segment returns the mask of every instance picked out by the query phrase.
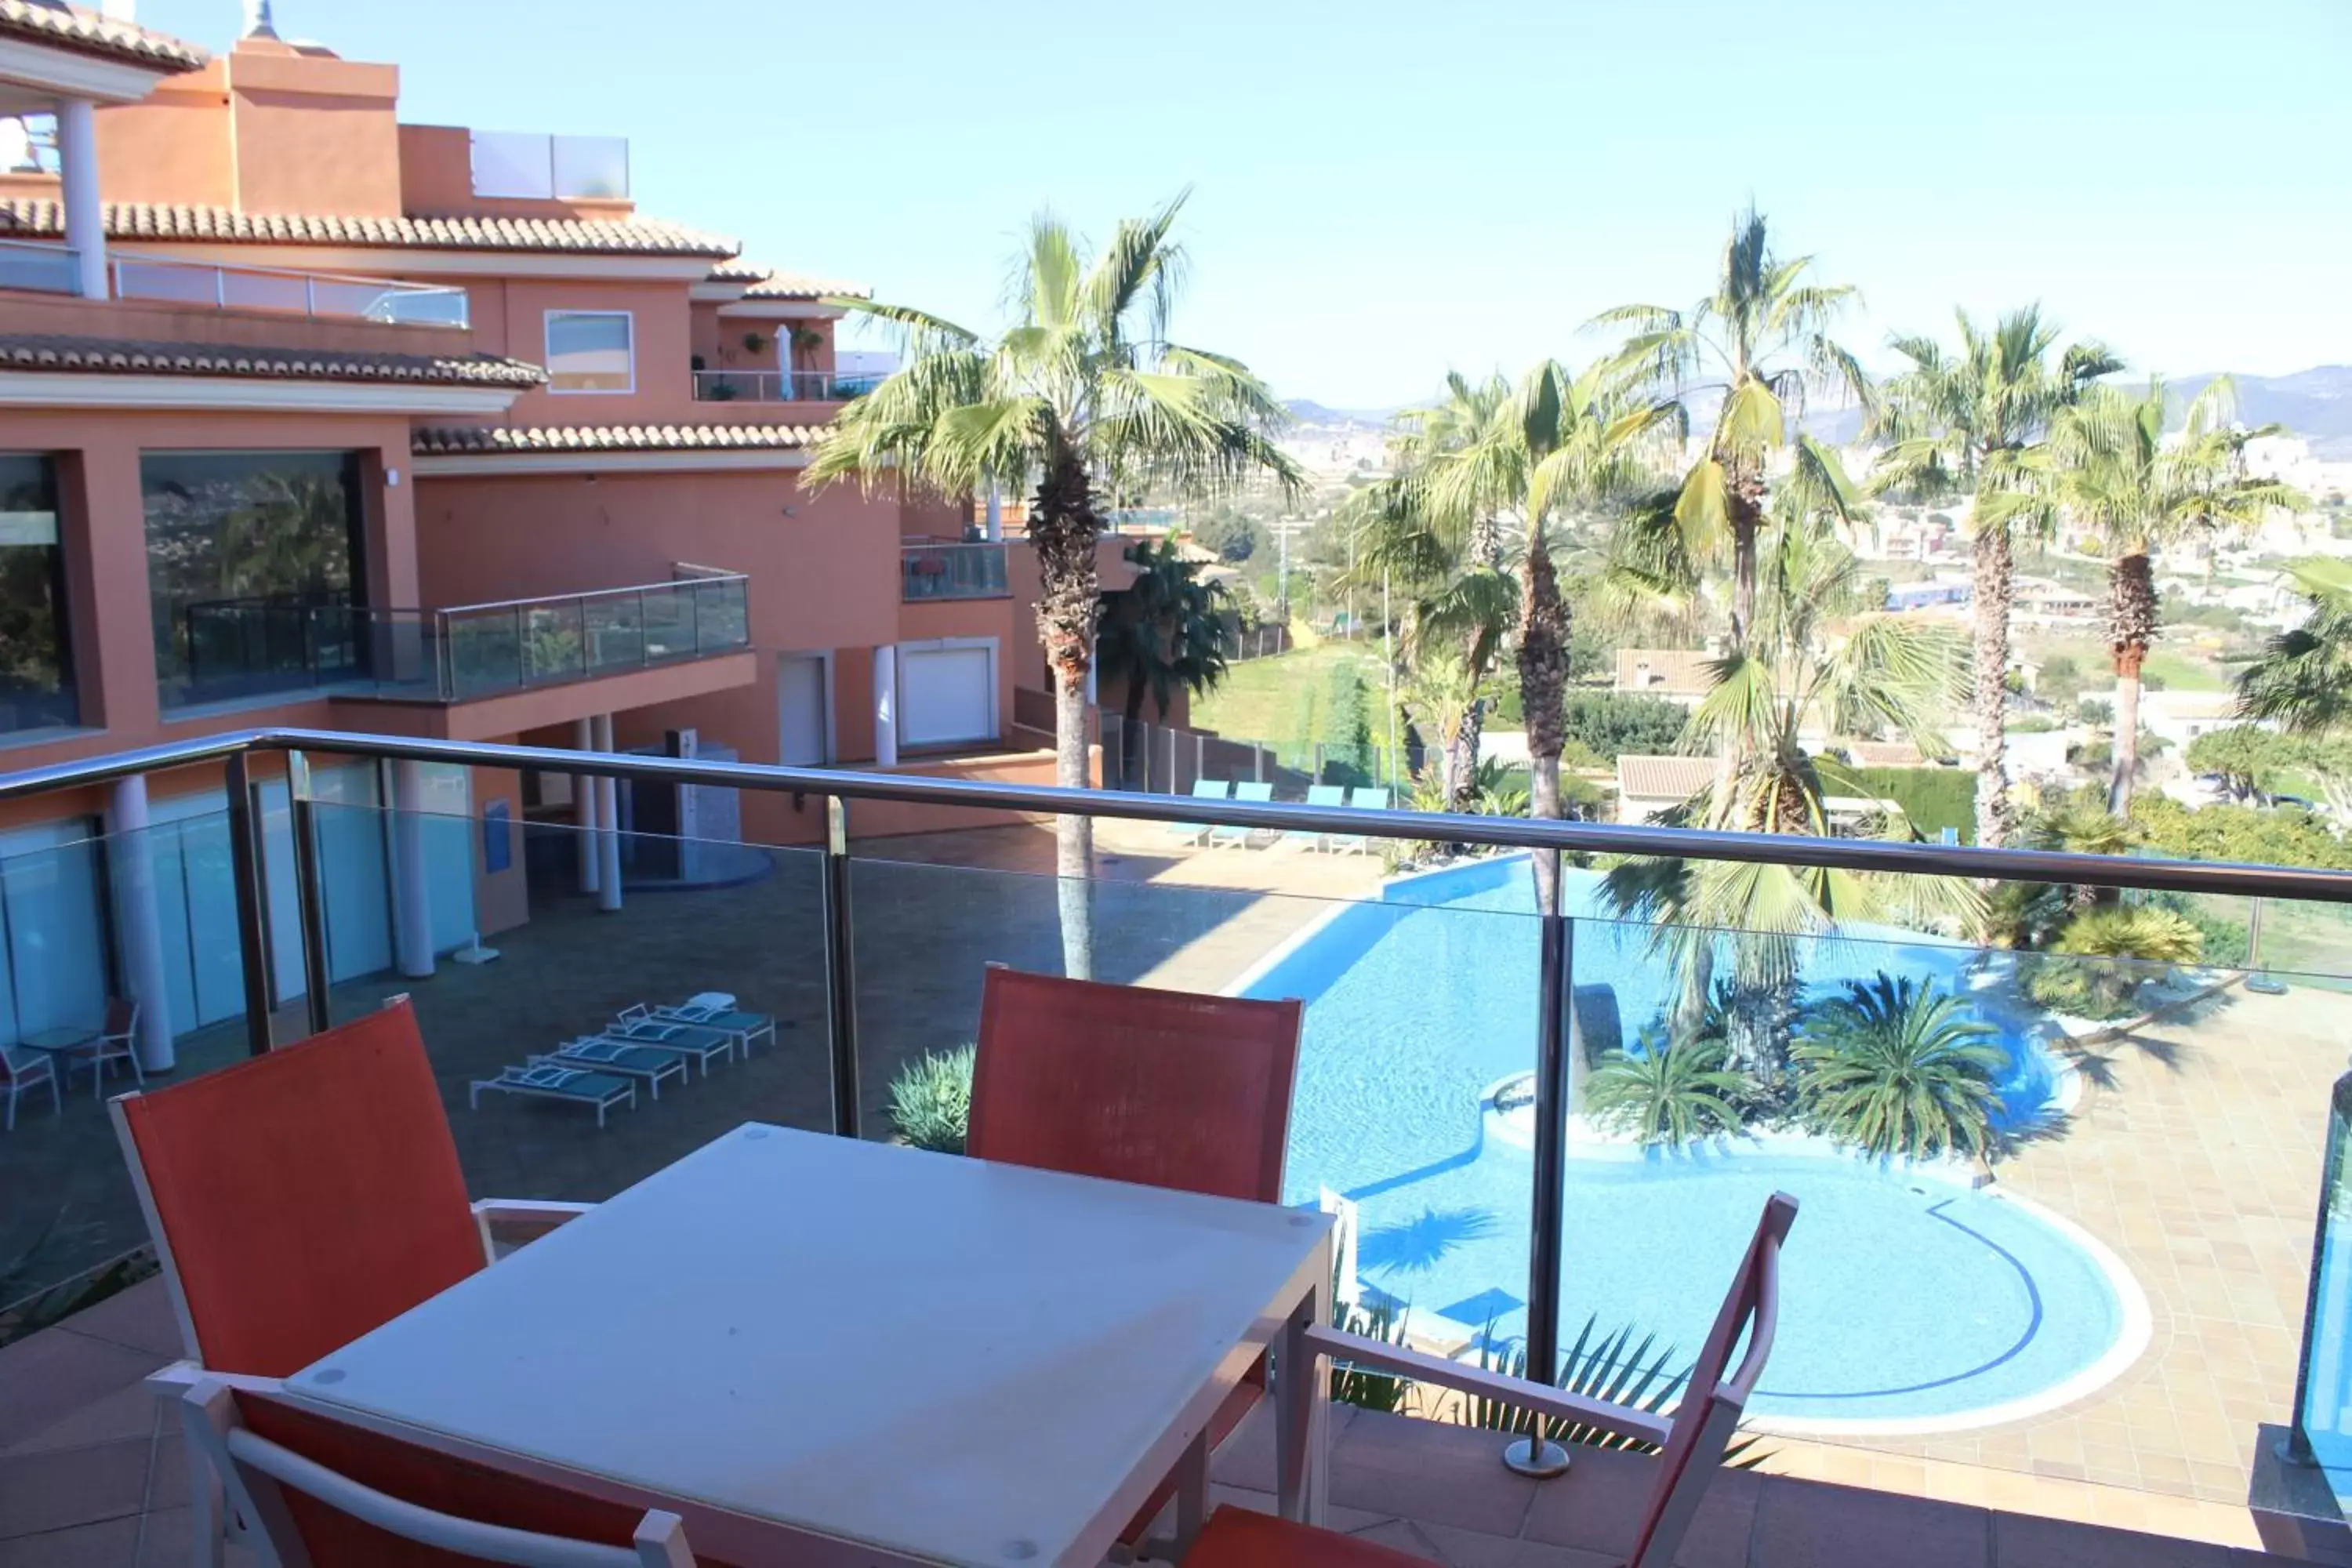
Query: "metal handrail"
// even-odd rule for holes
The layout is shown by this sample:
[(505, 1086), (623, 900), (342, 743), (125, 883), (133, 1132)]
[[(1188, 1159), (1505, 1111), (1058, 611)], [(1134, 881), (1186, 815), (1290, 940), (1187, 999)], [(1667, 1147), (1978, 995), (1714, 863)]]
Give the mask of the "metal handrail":
[[(0, 803), (201, 763), (226, 763), (230, 846), (248, 1047), (257, 1055), (272, 1048), (270, 951), (262, 884), (266, 858), (252, 795), (252, 757), (284, 752), (298, 823), (307, 830), (309, 753), (323, 753), (814, 795), (824, 801), (823, 891), (828, 1039), (835, 1132), (858, 1137), (861, 1100), (848, 811), (856, 800), (1402, 838), (1456, 845), (1704, 858), (1874, 871), (2352, 903), (2352, 872), (2211, 862), (2148, 861), (2070, 852), (1931, 845), (1150, 795), (1108, 791), (266, 727), (0, 775)], [(1565, 1168), (1576, 919), (1555, 909), (1541, 910), (1526, 1352), (1532, 1377), (1549, 1383), (1557, 1368), (1564, 1246)], [(295, 837), (303, 933), (303, 972), (312, 1032), (327, 1027), (329, 980), (316, 835), (304, 829)]]
[(1870, 872), (2352, 903), (2352, 872), (2231, 862), (2149, 860), (2075, 852), (1802, 837), (1675, 827), (1234, 801), (1008, 783), (673, 758), (274, 727), (234, 732), (0, 775), (0, 802), (257, 751), (296, 751), (549, 772), (918, 805), (1384, 837), (1474, 847), (1719, 860)]
[(647, 593), (666, 589), (685, 588), (697, 591), (702, 584), (738, 582), (748, 584), (750, 574), (739, 573), (714, 573), (709, 574), (572, 594), (560, 594), (530, 598), (504, 600), (441, 607), (431, 613), (442, 617), (496, 610), (500, 611)]
[(146, 298), (124, 288), (121, 268), (123, 263), (211, 275), (214, 280), (215, 307), (226, 309), (226, 281), (231, 276), (299, 280), (304, 287), (304, 319), (373, 320), (370, 316), (344, 311), (320, 312), (318, 302), (319, 286), (374, 289), (386, 296), (455, 300), (458, 306), (457, 321), (443, 321), (425, 319), (400, 323), (465, 331), (469, 325), (469, 297), (464, 288), (377, 277), (197, 259), (118, 249), (109, 251), (106, 258), (114, 292), (121, 298)]

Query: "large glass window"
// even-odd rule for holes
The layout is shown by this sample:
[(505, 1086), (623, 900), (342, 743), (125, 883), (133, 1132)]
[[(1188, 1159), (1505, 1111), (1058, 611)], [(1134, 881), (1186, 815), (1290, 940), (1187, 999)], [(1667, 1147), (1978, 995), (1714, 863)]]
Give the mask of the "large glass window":
[(349, 675), (360, 663), (364, 551), (357, 454), (345, 452), (146, 453), (141, 463), (159, 685), (164, 708), (299, 689)]
[(79, 720), (69, 645), (56, 465), (47, 455), (0, 455), (0, 733), (72, 724)]
[(633, 319), (629, 312), (558, 310), (546, 312), (546, 362), (551, 391), (558, 393), (628, 393), (634, 391)]

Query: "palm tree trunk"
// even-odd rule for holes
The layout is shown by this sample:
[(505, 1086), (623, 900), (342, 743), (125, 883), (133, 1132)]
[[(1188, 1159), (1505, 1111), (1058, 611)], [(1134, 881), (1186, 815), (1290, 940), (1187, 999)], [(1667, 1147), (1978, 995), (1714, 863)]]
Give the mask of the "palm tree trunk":
[[(1096, 543), (1100, 526), (1091, 504), (1090, 481), (1081, 457), (1063, 447), (1046, 463), (1034, 502), (1028, 535), (1040, 564), (1041, 592), (1037, 613), (1040, 636), (1055, 684), (1056, 784), (1084, 789), (1091, 784), (1087, 722), (1086, 688), (1097, 614), (1098, 579)], [(1056, 817), (1056, 870), (1065, 973), (1070, 978), (1092, 978), (1091, 900), (1091, 817), (1071, 815)]]
[(2006, 523), (1979, 529), (1973, 546), (1973, 616), (1975, 698), (1979, 757), (1975, 805), (1977, 844), (1993, 847), (2004, 846), (2011, 820), (2005, 768), (2006, 683), (2010, 657), (2010, 628), (2014, 590), (2014, 558), (2009, 527)]
[(2117, 683), (2115, 704), (2112, 773), (2108, 799), (2108, 810), (2118, 817), (2128, 816), (2138, 756), (2137, 742), (2143, 663), (2158, 629), (2158, 605), (2149, 557), (2142, 551), (2117, 556), (2111, 568), (2110, 634)]
[[(1529, 815), (1538, 820), (1560, 817), (1559, 765), (1564, 744), (1564, 696), (1570, 612), (1560, 595), (1553, 563), (1539, 528), (1531, 528), (1523, 575), (1519, 636), (1517, 658), (1530, 763)], [(1557, 851), (1538, 851), (1533, 859), (1538, 910), (1540, 913), (1557, 913), (1559, 859)]]
[[(1120, 787), (1124, 789), (1141, 788), (1137, 779), (1143, 744), (1141, 716), (1146, 686), (1139, 670), (1129, 673), (1129, 686), (1125, 696), (1120, 739)], [(1057, 706), (1057, 749), (1059, 714)]]
[(1483, 699), (1472, 698), (1445, 760), (1447, 788), (1447, 810), (1467, 813), (1475, 803), (1477, 768), (1483, 740)]
[(1764, 513), (1764, 487), (1761, 474), (1740, 464), (1728, 467), (1724, 506), (1733, 542), (1734, 572), (1730, 642), (1733, 652), (1747, 647), (1754, 625), (1757, 593), (1759, 538)]

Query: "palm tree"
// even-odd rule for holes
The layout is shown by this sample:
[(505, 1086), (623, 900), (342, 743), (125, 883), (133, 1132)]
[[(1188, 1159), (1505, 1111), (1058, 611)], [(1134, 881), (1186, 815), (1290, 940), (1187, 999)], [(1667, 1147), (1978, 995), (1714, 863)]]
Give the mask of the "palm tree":
[(2127, 816), (2138, 760), (2139, 703), (2142, 667), (2159, 629), (2159, 605), (2150, 559), (2155, 550), (2201, 530), (2251, 530), (2271, 508), (2306, 504), (2293, 487), (2246, 477), (2243, 454), (2249, 440), (2276, 432), (2276, 425), (2252, 430), (2232, 427), (2233, 384), (2219, 376), (2189, 403), (2180, 434), (2167, 441), (2168, 389), (2158, 378), (2137, 398), (2105, 388), (2068, 410), (2058, 438), (2071, 456), (2061, 486), (2071, 518), (2097, 535), (2109, 562), (2109, 631), (2116, 683), (2109, 809)]
[[(1196, 497), (1233, 489), (1252, 475), (1269, 474), (1295, 491), (1300, 473), (1270, 438), (1286, 416), (1269, 391), (1237, 360), (1170, 342), (1167, 325), (1185, 262), (1172, 232), (1185, 198), (1182, 194), (1149, 218), (1122, 220), (1102, 253), (1089, 261), (1080, 238), (1049, 215), (1035, 218), (1016, 268), (1011, 303), (1018, 318), (992, 342), (946, 319), (912, 308), (838, 297), (829, 302), (895, 325), (905, 339), (902, 368), (844, 407), (814, 453), (806, 480), (818, 489), (854, 475), (869, 487), (908, 480), (961, 498), (991, 484), (1034, 485), (1027, 530), (1043, 581), (1036, 618), (1055, 688), (1057, 783), (1080, 789), (1089, 785), (1085, 693), (1098, 608), (1096, 496), (1130, 493), (1150, 485)], [(1076, 978), (1091, 975), (1090, 820), (1068, 815), (1056, 820), (1065, 971)]]
[(1223, 616), (1231, 605), (1231, 595), (1223, 584), (1201, 580), (1201, 563), (1186, 559), (1172, 538), (1159, 542), (1140, 542), (1129, 550), (1127, 559), (1140, 570), (1129, 588), (1107, 596), (1095, 650), (1101, 675), (1125, 682), (1120, 775), (1123, 781), (1137, 776), (1142, 734), (1141, 713), (1146, 695), (1151, 697), (1158, 717), (1164, 721), (1178, 689), (1200, 695), (1219, 685), (1226, 671)]
[[(1409, 510), (1439, 530), (1477, 540), (1482, 519), (1515, 515), (1523, 534), (1516, 610), (1516, 658), (1531, 763), (1528, 812), (1535, 817), (1560, 816), (1559, 763), (1566, 741), (1564, 709), (1570, 611), (1559, 585), (1552, 548), (1562, 512), (1622, 494), (1643, 474), (1652, 436), (1667, 421), (1666, 410), (1631, 404), (1615, 378), (1599, 367), (1578, 376), (1549, 360), (1532, 369), (1465, 439), (1428, 457), (1402, 480)], [(1557, 857), (1536, 858), (1539, 909), (1555, 907)]]
[(1691, 559), (1707, 561), (1728, 550), (1732, 563), (1730, 643), (1735, 649), (1745, 644), (1755, 624), (1759, 536), (1767, 521), (1769, 464), (1785, 449), (1792, 460), (1785, 483), (1815, 503), (1826, 501), (1843, 512), (1849, 489), (1833, 450), (1796, 430), (1809, 392), (1838, 392), (1868, 407), (1870, 384), (1857, 360), (1830, 337), (1828, 328), (1855, 291), (1851, 286), (1807, 283), (1811, 257), (1780, 259), (1770, 249), (1764, 216), (1751, 209), (1736, 217), (1712, 292), (1688, 310), (1636, 303), (1604, 311), (1594, 323), (1629, 327), (1633, 332), (1606, 365), (1664, 395), (1661, 404), (1687, 432), (1693, 395), (1718, 395), (1712, 428), (1681, 483), (1670, 519)]
[(2185, 914), (2156, 905), (2103, 904), (2087, 909), (2068, 921), (2050, 950), (2067, 958), (2048, 961), (2029, 979), (2028, 994), (2037, 1001), (2058, 1001), (2052, 983), (2078, 984), (2094, 1001), (2090, 1008), (2069, 1008), (2095, 1018), (2113, 1018), (2129, 1011), (2132, 998), (2159, 967), (2196, 963), (2202, 955), (2202, 932)]
[(1872, 981), (1849, 980), (1844, 993), (1815, 1008), (1792, 1052), (1805, 1102), (1832, 1135), (1875, 1154), (1925, 1157), (1953, 1151), (1980, 1154), (1991, 1140), (1990, 1114), (1998, 1100), (1997, 1076), (2006, 1059), (1994, 1027), (1968, 1015), (1958, 997), (1880, 972)]
[(1720, 1132), (1736, 1132), (1743, 1123), (1736, 1103), (1748, 1081), (1724, 1066), (1723, 1042), (1706, 1038), (1654, 1039), (1641, 1055), (1613, 1051), (1592, 1071), (1587, 1091), (1588, 1114), (1596, 1124), (1632, 1132), (1644, 1142), (1682, 1144)]
[(1901, 491), (1926, 500), (1964, 492), (1972, 496), (1974, 692), (1978, 733), (1977, 841), (1994, 847), (2005, 843), (2012, 823), (2005, 769), (2006, 680), (2014, 577), (2013, 537), (2020, 529), (2046, 533), (2054, 521), (2057, 475), (2048, 440), (2059, 413), (2078, 402), (2097, 378), (2121, 368), (2121, 361), (2095, 341), (2070, 344), (2052, 363), (2059, 329), (2042, 319), (2038, 305), (2007, 313), (1988, 334), (1963, 311), (1956, 311), (1960, 349), (1950, 355), (1932, 337), (1895, 335), (1890, 344), (1908, 364), (1881, 387), (1881, 403), (1864, 434), (1889, 444), (1871, 481), (1874, 492)]
[[(1870, 606), (1861, 563), (1845, 546), (1796, 518), (1776, 527), (1765, 557), (1759, 618), (1750, 643), (1713, 662), (1711, 688), (1693, 711), (1685, 743), (1689, 750), (1716, 749), (1726, 763), (1712, 791), (1685, 807), (1683, 820), (1718, 830), (1829, 836), (1828, 795), (1870, 795), (1839, 763), (1808, 752), (1802, 736), (1817, 724), (1832, 735), (1896, 734), (1923, 745), (1962, 690), (1964, 649), (1948, 629)], [(1757, 1005), (1736, 1009), (1730, 1020), (1734, 1066), (1767, 1078), (1779, 1071), (1779, 1016), (1788, 1013), (1805, 938), (1822, 936), (1839, 921), (1884, 919), (1894, 889), (1869, 875), (1822, 868), (1643, 858), (1622, 863), (1604, 877), (1603, 892), (1619, 917), (1652, 921), (1657, 946), (1680, 970), (1685, 1018), (1707, 994), (1719, 932), (1732, 932), (1733, 991)], [(1982, 924), (1982, 900), (1973, 888), (1939, 879), (1912, 879), (1906, 891), (1968, 931)], [(1912, 837), (1909, 824), (1891, 816), (1883, 828), (1889, 836)]]
[(2237, 679), (2240, 713), (2250, 720), (2275, 721), (2291, 733), (2330, 737), (2352, 729), (2352, 563), (2323, 559), (2299, 563), (2292, 569), (2308, 609), (2302, 625), (2269, 638), (2263, 655)]
[(1401, 582), (1407, 595), (1398, 656), (1407, 679), (1428, 658), (1449, 663), (1458, 656), (1474, 689), (1457, 722), (1450, 723), (1442, 764), (1444, 810), (1469, 811), (1483, 731), (1484, 700), (1479, 692), (1499, 657), (1516, 615), (1516, 589), (1506, 573), (1500, 521), (1488, 497), (1465, 509), (1441, 512), (1433, 506), (1425, 477), (1428, 466), (1469, 447), (1511, 400), (1511, 384), (1499, 374), (1477, 384), (1453, 372), (1443, 402), (1400, 414), (1390, 449), (1394, 476), (1359, 491), (1349, 502), (1350, 530), (1360, 541), (1354, 578)]

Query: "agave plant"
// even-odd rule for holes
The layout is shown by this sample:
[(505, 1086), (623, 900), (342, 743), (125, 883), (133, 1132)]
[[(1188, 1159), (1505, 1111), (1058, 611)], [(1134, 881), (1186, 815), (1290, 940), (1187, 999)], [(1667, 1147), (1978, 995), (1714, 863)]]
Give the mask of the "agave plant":
[(976, 1047), (968, 1045), (952, 1050), (934, 1052), (902, 1066), (890, 1084), (889, 1116), (900, 1138), (915, 1148), (958, 1154), (964, 1152), (969, 1124)]
[(1749, 1081), (1726, 1068), (1723, 1040), (1700, 1037), (1670, 1042), (1654, 1038), (1642, 1053), (1611, 1052), (1591, 1075), (1587, 1092), (1588, 1114), (1597, 1124), (1635, 1133), (1643, 1142), (1679, 1145), (1717, 1133), (1737, 1131), (1743, 1122), (1737, 1102)]
[(1998, 1099), (1996, 1076), (2006, 1060), (1992, 1026), (1971, 1016), (1958, 996), (1882, 972), (1870, 981), (1847, 981), (1845, 994), (1822, 1004), (1808, 1020), (1791, 1053), (1807, 1108), (1832, 1135), (1874, 1153), (1923, 1157), (1955, 1151), (1980, 1153), (1991, 1141), (1990, 1113)]
[[(1652, 1354), (1657, 1336), (1646, 1333), (1634, 1344), (1635, 1327), (1628, 1325), (1599, 1337), (1597, 1315), (1590, 1315), (1563, 1355), (1557, 1386), (1566, 1391), (1654, 1415), (1662, 1414), (1688, 1380), (1690, 1368), (1670, 1373), (1675, 1348), (1670, 1345)], [(1496, 1397), (1465, 1394), (1451, 1410), (1454, 1424), (1524, 1436), (1538, 1432), (1549, 1442), (1649, 1453), (1659, 1451), (1654, 1444), (1608, 1428), (1537, 1413)], [(1479, 1369), (1524, 1381), (1528, 1373), (1525, 1348), (1517, 1344), (1507, 1352), (1496, 1350), (1490, 1329), (1481, 1339)], [(1749, 1468), (1769, 1457), (1755, 1449), (1753, 1437), (1742, 1437), (1726, 1450), (1727, 1468)]]

